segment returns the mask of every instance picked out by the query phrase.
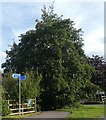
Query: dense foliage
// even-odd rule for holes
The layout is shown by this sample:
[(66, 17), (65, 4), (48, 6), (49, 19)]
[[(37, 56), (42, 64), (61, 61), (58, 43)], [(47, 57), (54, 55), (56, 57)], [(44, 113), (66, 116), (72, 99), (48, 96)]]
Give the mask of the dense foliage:
[(4, 116), (9, 115), (11, 112), (8, 106), (8, 102), (4, 100), (2, 100), (2, 114), (0, 115)]
[(106, 63), (103, 58), (104, 57), (101, 57), (97, 55), (94, 56), (94, 54), (91, 59), (89, 56), (88, 61), (88, 63), (96, 70), (95, 73), (92, 74), (91, 82), (99, 86), (100, 86), (100, 88), (104, 91), (106, 91), (106, 85), (105, 87), (106, 83)]
[[(20, 40), (19, 44), (14, 43), (11, 47), (10, 51), (6, 50), (7, 56), (6, 62), (2, 65), (5, 67), (4, 74), (5, 77), (8, 71), (10, 71), (20, 73), (25, 72), (27, 76), (27, 80), (23, 82), (22, 87), (23, 95), (23, 99), (33, 97), (39, 96), (40, 100), (40, 105), (43, 111), (44, 110), (49, 110), (59, 108), (63, 106), (72, 104), (73, 103), (82, 99), (88, 99), (92, 97), (94, 97), (94, 95), (97, 89), (98, 89), (96, 85), (95, 85), (90, 82), (91, 76), (94, 71), (92, 67), (88, 64), (86, 57), (82, 48), (83, 44), (82, 34), (82, 30), (80, 29), (76, 29), (74, 26), (74, 22), (69, 19), (64, 19), (53, 12), (53, 8), (52, 4), (47, 12), (45, 5), (43, 10), (42, 11), (41, 20), (36, 20), (36, 25), (34, 30), (27, 31), (25, 34), (21, 34), (20, 36)], [(13, 88), (8, 88), (9, 84), (6, 83), (6, 89), (15, 92), (10, 95), (14, 94), (13, 96), (17, 98), (17, 91), (13, 90)], [(17, 80), (12, 80), (10, 84), (11, 87), (11, 83), (15, 88)], [(27, 73), (26, 69), (31, 72)], [(92, 91), (92, 96), (91, 93), (91, 89)]]
[[(22, 101), (24, 101), (31, 98), (33, 99), (38, 96), (39, 96), (41, 89), (40, 91), (40, 87), (39, 84), (42, 78), (42, 76), (37, 74), (37, 73), (35, 70), (34, 72), (32, 71), (30, 72), (28, 71), (26, 72), (27, 80), (25, 80), (21, 81), (21, 91)], [(15, 100), (17, 102), (18, 102), (19, 96), (19, 79), (16, 79), (12, 78), (12, 73), (8, 72), (10, 73), (7, 73), (5, 77), (3, 77), (2, 87), (3, 86), (2, 90), (3, 88), (2, 92), (2, 96), (4, 99)], [(5, 95), (4, 93), (5, 91)]]

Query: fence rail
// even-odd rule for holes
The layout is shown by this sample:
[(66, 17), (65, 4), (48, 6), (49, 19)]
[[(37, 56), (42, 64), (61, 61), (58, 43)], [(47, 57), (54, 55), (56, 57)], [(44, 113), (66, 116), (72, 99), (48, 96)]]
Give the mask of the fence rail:
[(101, 96), (103, 102), (105, 102), (106, 100), (106, 96)]
[(11, 100), (6, 100), (8, 103), (8, 108), (9, 108), (11, 112), (10, 115), (17, 115), (22, 114), (20, 115), (28, 113), (32, 113), (36, 112), (36, 97), (35, 99), (31, 99), (30, 98), (31, 102), (28, 106), (28, 103), (24, 102), (25, 103), (21, 104), (21, 108), (20, 109), (21, 113), (19, 113), (19, 104), (16, 104), (16, 102)]

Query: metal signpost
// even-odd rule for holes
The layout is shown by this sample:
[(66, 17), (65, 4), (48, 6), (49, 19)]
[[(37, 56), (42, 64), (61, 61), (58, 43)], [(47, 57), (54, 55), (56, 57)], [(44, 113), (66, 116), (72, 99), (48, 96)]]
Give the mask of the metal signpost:
[(19, 82), (19, 115), (21, 115), (21, 80), (26, 80), (26, 76), (25, 75), (21, 76), (20, 74), (13, 74), (12, 77), (14, 78), (18, 78)]
[(19, 116), (21, 113), (21, 82), (19, 78)]

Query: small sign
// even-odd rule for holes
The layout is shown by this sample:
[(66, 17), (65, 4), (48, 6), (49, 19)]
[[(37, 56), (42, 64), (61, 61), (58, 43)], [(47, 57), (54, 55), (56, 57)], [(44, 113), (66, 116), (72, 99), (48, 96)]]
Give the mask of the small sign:
[(105, 92), (97, 91), (96, 94), (105, 94)]
[(20, 76), (19, 79), (20, 80), (26, 80), (26, 75), (22, 75), (24, 76)]
[(28, 107), (31, 106), (31, 100), (29, 98), (27, 105)]
[(12, 77), (15, 78), (19, 78), (20, 76), (20, 74), (12, 74)]

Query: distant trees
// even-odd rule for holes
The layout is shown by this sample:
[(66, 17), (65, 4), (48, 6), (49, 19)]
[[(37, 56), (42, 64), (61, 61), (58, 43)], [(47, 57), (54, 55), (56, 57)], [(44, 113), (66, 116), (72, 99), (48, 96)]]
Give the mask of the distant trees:
[[(82, 48), (83, 44), (82, 34), (82, 30), (80, 29), (76, 29), (74, 26), (74, 22), (69, 19), (62, 19), (62, 16), (59, 17), (58, 15), (53, 12), (53, 7), (54, 6), (50, 5), (48, 12), (45, 6), (42, 10), (41, 20), (36, 20), (37, 24), (36, 22), (35, 30), (31, 30), (26, 32), (25, 34), (21, 34), (20, 36), (20, 40), (19, 44), (14, 43), (11, 47), (10, 51), (6, 50), (7, 56), (7, 58), (5, 64), (5, 69), (4, 74), (5, 74), (9, 71), (20, 73), (25, 72), (27, 76), (27, 80), (22, 84), (22, 88), (23, 96), (24, 99), (36, 96), (37, 94), (41, 100), (40, 104), (42, 109), (45, 110), (49, 110), (53, 109), (60, 108), (63, 106), (72, 104), (75, 102), (79, 101), (81, 99), (91, 99), (91, 92), (89, 92), (89, 90), (93, 90), (92, 96), (96, 91), (98, 89), (96, 85), (95, 85), (90, 82), (92, 75), (94, 71), (93, 69), (87, 62), (86, 56)], [(12, 80), (16, 86), (15, 80)], [(31, 72), (27, 73), (26, 69)], [(6, 83), (4, 86), (7, 85)], [(4, 82), (5, 84), (5, 79)]]
[(105, 87), (106, 83), (106, 63), (103, 58), (103, 57), (98, 56), (100, 55), (94, 55), (96, 56), (93, 55), (91, 59), (89, 56), (88, 61), (88, 63), (96, 70), (95, 73), (92, 74), (91, 82), (99, 86), (100, 86), (101, 89), (105, 91), (106, 91), (106, 85)]

